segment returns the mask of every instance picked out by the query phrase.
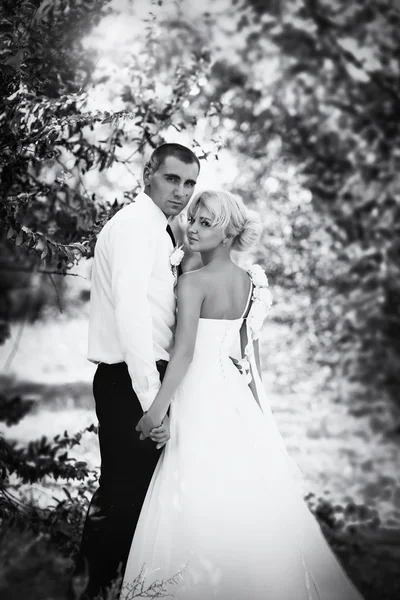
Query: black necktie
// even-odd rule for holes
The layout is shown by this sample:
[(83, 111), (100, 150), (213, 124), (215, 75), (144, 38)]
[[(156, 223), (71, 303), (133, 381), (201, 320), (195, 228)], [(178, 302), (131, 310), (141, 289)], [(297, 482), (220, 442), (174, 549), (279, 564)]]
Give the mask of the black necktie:
[[(167, 224), (166, 230), (168, 233), (171, 239), (175, 249), (176, 246), (176, 241), (173, 233), (171, 228), (169, 224)], [(177, 273), (178, 277), (183, 273), (182, 268), (180, 264), (177, 267)]]
[(176, 243), (174, 235), (171, 228), (169, 224), (167, 224), (166, 230), (168, 233), (171, 239), (174, 246), (175, 248), (176, 244)]

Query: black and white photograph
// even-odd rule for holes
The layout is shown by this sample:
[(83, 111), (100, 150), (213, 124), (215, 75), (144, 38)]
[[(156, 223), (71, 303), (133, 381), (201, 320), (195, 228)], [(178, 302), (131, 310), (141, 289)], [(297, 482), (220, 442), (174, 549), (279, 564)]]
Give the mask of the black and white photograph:
[(400, 600), (400, 1), (394, 0), (0, 0), (0, 599), (10, 600)]

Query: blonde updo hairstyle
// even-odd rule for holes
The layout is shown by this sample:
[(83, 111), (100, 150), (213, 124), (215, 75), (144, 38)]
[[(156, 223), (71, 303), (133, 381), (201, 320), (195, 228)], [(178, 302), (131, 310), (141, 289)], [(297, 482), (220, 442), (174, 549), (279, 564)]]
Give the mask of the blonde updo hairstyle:
[(209, 212), (211, 219), (211, 227), (222, 230), (227, 238), (233, 238), (232, 249), (239, 252), (247, 250), (253, 246), (259, 238), (261, 231), (261, 223), (259, 215), (255, 212), (248, 209), (239, 197), (229, 192), (213, 190), (204, 190), (196, 195), (189, 207), (188, 212), (188, 217), (195, 217), (203, 206)]

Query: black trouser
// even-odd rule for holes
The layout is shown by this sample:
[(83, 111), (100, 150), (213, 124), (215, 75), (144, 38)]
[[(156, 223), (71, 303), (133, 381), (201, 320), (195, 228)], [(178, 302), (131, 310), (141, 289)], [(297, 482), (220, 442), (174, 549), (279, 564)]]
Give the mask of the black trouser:
[[(125, 363), (110, 365), (101, 362), (96, 371), (93, 383), (93, 389), (99, 426), (99, 441), (101, 457), (101, 472), (99, 487), (92, 497), (84, 527), (78, 561), (87, 560), (89, 571), (89, 582), (86, 594), (90, 599), (102, 594), (112, 583), (118, 577), (122, 578), (126, 565), (133, 536), (143, 503), (151, 478), (160, 455), (155, 443), (148, 438), (140, 440), (135, 428), (143, 413), (140, 403), (132, 388), (131, 380)], [(166, 361), (158, 361), (157, 366), (162, 380), (167, 365)]]

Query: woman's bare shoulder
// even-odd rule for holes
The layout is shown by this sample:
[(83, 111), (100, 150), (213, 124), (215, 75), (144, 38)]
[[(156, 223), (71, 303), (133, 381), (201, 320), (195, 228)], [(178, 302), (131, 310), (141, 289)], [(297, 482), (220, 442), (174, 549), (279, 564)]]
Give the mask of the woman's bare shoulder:
[(193, 288), (193, 290), (197, 290), (199, 291), (205, 286), (205, 282), (207, 277), (203, 272), (203, 268), (202, 268), (191, 271), (188, 271), (181, 274), (178, 280), (177, 285), (178, 290)]
[(179, 277), (178, 282), (178, 288), (182, 289), (183, 288), (195, 290), (199, 293), (205, 295), (207, 291), (213, 283), (213, 281), (215, 278), (211, 272), (205, 267), (200, 268), (192, 271), (188, 271), (184, 273)]

